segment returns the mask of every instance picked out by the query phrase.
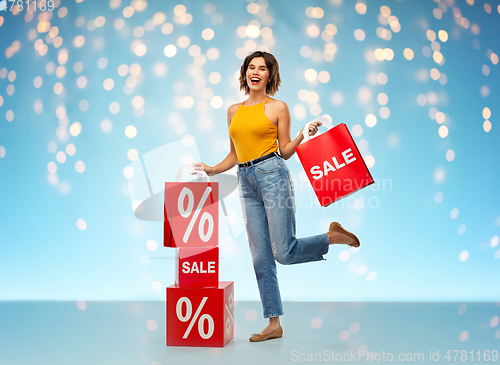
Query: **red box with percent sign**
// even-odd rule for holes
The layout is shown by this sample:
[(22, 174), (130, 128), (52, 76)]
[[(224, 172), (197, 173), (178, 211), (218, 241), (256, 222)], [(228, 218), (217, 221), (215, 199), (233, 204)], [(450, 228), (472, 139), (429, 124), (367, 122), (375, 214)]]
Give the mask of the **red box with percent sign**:
[(176, 258), (175, 283), (180, 287), (218, 287), (219, 267), (219, 247), (182, 247), (176, 249)]
[(220, 282), (217, 288), (179, 288), (177, 284), (166, 288), (166, 342), (167, 346), (214, 347), (223, 347), (234, 337), (234, 282)]
[(219, 225), (218, 214), (218, 182), (165, 182), (164, 227), (164, 247), (181, 247), (214, 246), (218, 246), (218, 229)]

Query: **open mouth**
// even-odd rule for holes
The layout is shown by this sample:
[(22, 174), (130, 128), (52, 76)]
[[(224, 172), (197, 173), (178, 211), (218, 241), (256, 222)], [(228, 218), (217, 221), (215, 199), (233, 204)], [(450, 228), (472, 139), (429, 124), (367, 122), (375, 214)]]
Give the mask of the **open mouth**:
[(250, 78), (251, 83), (254, 85), (258, 84), (259, 82), (260, 84), (261, 79), (256, 77), (251, 77), (253, 78)]

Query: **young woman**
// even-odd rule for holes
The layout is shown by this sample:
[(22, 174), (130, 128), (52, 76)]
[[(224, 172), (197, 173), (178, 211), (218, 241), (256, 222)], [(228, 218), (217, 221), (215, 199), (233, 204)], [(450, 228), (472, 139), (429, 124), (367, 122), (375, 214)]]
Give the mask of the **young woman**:
[[(230, 106), (227, 113), (227, 120), (230, 138), (230, 151), (225, 159), (212, 168), (200, 161), (193, 164), (194, 170), (204, 170), (209, 176), (224, 172), (238, 164), (237, 172), (243, 216), (262, 304), (264, 318), (269, 318), (269, 323), (261, 332), (252, 334), (249, 340), (255, 342), (281, 337), (283, 333), (279, 318), (283, 311), (277, 277), (275, 261), (286, 265), (325, 260), (322, 256), (328, 252), (330, 244), (347, 244), (353, 247), (359, 247), (359, 241), (355, 235), (347, 231), (336, 222), (331, 223), (328, 232), (310, 237), (295, 238), (295, 193), (289, 170), (284, 161), (289, 159), (303, 139), (302, 131), (293, 141), (290, 137), (291, 122), (289, 109), (286, 103), (269, 97), (275, 94), (281, 82), (278, 63), (274, 56), (266, 52), (256, 51), (245, 58), (240, 71), (240, 89), (250, 96), (246, 101)], [(309, 136), (316, 133), (321, 122), (314, 122), (309, 128)]]

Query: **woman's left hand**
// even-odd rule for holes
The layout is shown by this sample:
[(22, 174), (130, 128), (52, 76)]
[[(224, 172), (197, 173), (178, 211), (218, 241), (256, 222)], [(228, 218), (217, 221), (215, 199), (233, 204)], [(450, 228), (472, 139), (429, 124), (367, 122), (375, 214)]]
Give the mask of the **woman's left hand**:
[[(323, 123), (319, 121), (315, 121), (309, 125), (309, 136), (315, 135), (318, 130), (318, 127)], [(302, 134), (302, 131), (301, 132)]]

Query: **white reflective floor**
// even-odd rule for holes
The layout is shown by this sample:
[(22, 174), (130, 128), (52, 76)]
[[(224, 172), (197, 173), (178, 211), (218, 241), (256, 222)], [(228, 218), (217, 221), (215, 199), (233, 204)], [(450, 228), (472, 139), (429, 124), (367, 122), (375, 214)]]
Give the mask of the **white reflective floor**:
[(259, 332), (267, 322), (262, 318), (260, 302), (237, 302), (235, 306), (235, 337), (225, 348), (193, 348), (165, 346), (165, 304), (161, 302), (88, 302), (79, 304), (80, 310), (75, 302), (0, 302), (0, 364), (16, 365), (21, 364), (152, 364), (200, 364), (212, 359), (219, 363), (244, 364), (269, 363), (280, 364), (310, 362), (336, 362), (379, 363), (398, 362), (426, 364), (430, 362), (473, 364), (481, 362), (499, 363), (498, 352), (500, 348), (500, 303), (339, 303), (284, 302), (285, 315), (280, 318), (284, 331), (284, 338), (251, 344), (248, 339), (252, 332)]

